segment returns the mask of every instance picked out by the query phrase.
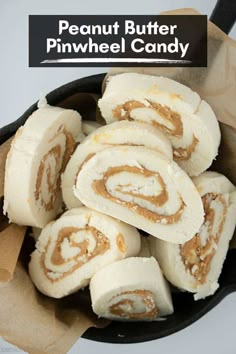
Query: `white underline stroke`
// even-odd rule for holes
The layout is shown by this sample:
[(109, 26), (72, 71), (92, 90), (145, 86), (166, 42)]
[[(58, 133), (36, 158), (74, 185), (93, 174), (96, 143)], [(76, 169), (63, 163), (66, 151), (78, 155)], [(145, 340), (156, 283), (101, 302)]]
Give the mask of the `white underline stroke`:
[(64, 63), (159, 63), (178, 64), (189, 64), (193, 62), (190, 60), (177, 60), (167, 59), (137, 58), (64, 58), (62, 59), (50, 59), (41, 61), (40, 64)]

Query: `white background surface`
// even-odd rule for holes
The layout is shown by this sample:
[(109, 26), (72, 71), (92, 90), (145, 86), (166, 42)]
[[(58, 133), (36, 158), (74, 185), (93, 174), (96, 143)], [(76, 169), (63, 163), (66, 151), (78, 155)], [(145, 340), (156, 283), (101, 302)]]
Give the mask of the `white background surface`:
[[(42, 0), (38, 1), (30, 0), (0, 0), (0, 99), (1, 105), (0, 126), (4, 126), (18, 118), (28, 107), (38, 99), (40, 93), (46, 93), (63, 84), (81, 77), (105, 71), (105, 68), (28, 68), (28, 14), (147, 14), (157, 14), (161, 11), (184, 7), (194, 7), (202, 13), (210, 15), (215, 4), (215, 0), (147, 0), (143, 1), (133, 0), (129, 1), (125, 0), (112, 1), (108, 0), (65, 0)], [(208, 314), (190, 327), (166, 338), (146, 343), (127, 345), (113, 345), (93, 342), (81, 339), (76, 343), (69, 353), (89, 354), (94, 352), (98, 354), (120, 354), (133, 353), (138, 354), (146, 352), (151, 353), (174, 354), (203, 354), (207, 353), (222, 354), (236, 354), (236, 342), (235, 338), (236, 332), (236, 293), (229, 296)], [(0, 353), (14, 353), (22, 352), (0, 339)], [(230, 35), (236, 39), (236, 30), (235, 26)]]

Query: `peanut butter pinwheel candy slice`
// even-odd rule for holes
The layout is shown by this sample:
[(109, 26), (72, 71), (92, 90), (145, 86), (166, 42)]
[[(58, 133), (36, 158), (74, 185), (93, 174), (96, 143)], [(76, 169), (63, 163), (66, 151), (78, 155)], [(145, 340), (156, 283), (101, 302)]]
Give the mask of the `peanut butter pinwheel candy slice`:
[(193, 183), (186, 173), (173, 161), (164, 155), (154, 150), (145, 147), (135, 146), (117, 146), (99, 152), (86, 162), (79, 173), (76, 184), (75, 193), (84, 205), (126, 222), (136, 227), (161, 239), (175, 243), (183, 243), (190, 239), (199, 229), (203, 221), (203, 207), (200, 195)]
[(181, 245), (176, 245), (153, 238), (149, 238), (151, 245), (152, 253), (158, 260), (167, 279), (174, 285), (182, 289), (195, 293), (194, 298), (197, 300), (205, 297), (214, 294), (219, 285), (218, 281), (226, 255), (229, 246), (229, 242), (233, 234), (236, 222), (236, 190), (233, 184), (224, 176), (218, 173), (209, 171), (204, 173), (200, 176), (194, 178), (194, 182), (201, 195), (204, 207), (205, 214), (204, 221), (201, 227), (191, 240)]
[(84, 207), (73, 209), (65, 213), (58, 219), (48, 224), (43, 230), (36, 245), (36, 250), (32, 253), (29, 265), (29, 272), (32, 280), (36, 286), (42, 293), (55, 298), (60, 298), (76, 291), (88, 285), (89, 281), (93, 274), (104, 266), (123, 258), (138, 255), (140, 248), (140, 236), (137, 230), (131, 226), (116, 220), (110, 217)]
[(77, 148), (67, 166), (62, 178), (62, 192), (64, 201), (69, 209), (75, 207), (81, 206), (81, 201), (74, 194), (74, 192), (78, 174), (84, 163), (90, 159), (95, 153), (115, 145), (125, 145), (146, 146), (150, 148), (161, 152), (171, 158), (172, 158), (172, 149), (170, 143), (163, 133), (156, 128), (151, 127), (149, 124), (145, 124), (138, 122), (117, 122), (110, 125), (101, 127), (89, 135)]
[(162, 130), (170, 140), (173, 148), (173, 152), (174, 160), (191, 176), (197, 176), (208, 168), (217, 154), (220, 141), (220, 134), (219, 125), (215, 115), (210, 106), (200, 98), (198, 94), (186, 86), (168, 78), (131, 73), (127, 73), (110, 77), (103, 97), (98, 102), (102, 115), (108, 124), (115, 121), (125, 120), (146, 122)]
[(134, 321), (150, 321), (154, 320), (159, 316), (171, 315), (174, 311), (170, 291), (168, 285), (163, 276), (157, 262), (153, 257), (147, 258), (140, 258), (134, 257), (118, 261), (96, 272), (92, 278), (90, 284), (90, 288), (93, 310), (98, 316), (110, 319), (123, 321), (127, 320)]
[(39, 107), (27, 120), (23, 127), (19, 128), (13, 141), (7, 157), (6, 165), (4, 195), (4, 210), (8, 215), (10, 221), (23, 225), (35, 226), (41, 228), (45, 226), (50, 220), (54, 219), (62, 207), (61, 184), (61, 174), (74, 150), (77, 137), (81, 130), (81, 117), (76, 111), (54, 107), (46, 104)]

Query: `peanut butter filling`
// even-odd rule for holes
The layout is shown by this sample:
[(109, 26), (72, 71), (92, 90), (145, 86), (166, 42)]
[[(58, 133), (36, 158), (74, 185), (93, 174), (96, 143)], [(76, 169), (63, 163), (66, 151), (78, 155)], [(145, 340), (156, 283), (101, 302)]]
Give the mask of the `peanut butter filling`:
[(194, 135), (193, 138), (191, 145), (188, 146), (188, 148), (174, 148), (173, 151), (174, 160), (186, 160), (190, 159), (190, 158), (192, 154), (195, 150), (197, 145), (198, 145), (199, 141)]
[[(109, 307), (109, 312), (113, 315), (118, 316), (124, 318), (135, 320), (148, 319), (155, 319), (158, 315), (159, 311), (155, 303), (154, 295), (151, 291), (145, 290), (135, 290), (133, 291), (126, 291), (116, 296), (114, 296), (112, 300), (117, 297), (128, 297), (133, 295), (141, 301), (145, 307), (147, 311), (139, 312), (135, 312), (135, 301), (129, 298), (123, 299), (114, 304)], [(129, 307), (131, 311), (125, 311), (124, 306)]]
[[(60, 179), (59, 177), (60, 169), (61, 145), (56, 145), (46, 154), (45, 154), (40, 163), (37, 176), (35, 190), (35, 197), (36, 201), (40, 200), (42, 205), (47, 212), (53, 209), (57, 198), (60, 191)], [(50, 197), (49, 201), (47, 202), (43, 199), (42, 192), (42, 182), (44, 174), (46, 174), (47, 187)], [(58, 171), (52, 171), (50, 167), (47, 166), (47, 160), (52, 156), (55, 160), (55, 165)], [(55, 174), (53, 180), (52, 177), (53, 173)]]
[(156, 121), (152, 121), (152, 124), (155, 125), (166, 133), (176, 136), (182, 136), (183, 132), (183, 128), (181, 119), (180, 115), (176, 112), (172, 111), (168, 106), (164, 106), (158, 103), (151, 102), (147, 100), (150, 106), (147, 106), (143, 103), (134, 100), (132, 101), (128, 101), (121, 105), (119, 105), (113, 110), (113, 114), (116, 119), (121, 120), (133, 120), (130, 115), (132, 110), (138, 108), (148, 108), (154, 110), (159, 115), (166, 120), (170, 122), (172, 129), (163, 124)]
[[(114, 117), (118, 120), (128, 120), (132, 121), (134, 120), (131, 116), (131, 111), (138, 108), (148, 108), (154, 111), (160, 116), (171, 124), (172, 128), (170, 128), (163, 124), (154, 120), (151, 121), (152, 125), (160, 129), (165, 133), (177, 137), (183, 137), (183, 126), (180, 114), (171, 110), (168, 106), (164, 106), (158, 103), (155, 103), (148, 100), (149, 106), (144, 105), (146, 104), (133, 100), (132, 101), (128, 101), (123, 104), (119, 105), (112, 110)], [(184, 148), (179, 148), (173, 149), (174, 159), (177, 160), (186, 160), (190, 158), (192, 153), (194, 152), (199, 141), (193, 134), (192, 143), (188, 147)]]
[[(122, 194), (132, 195), (141, 199), (146, 200), (156, 206), (161, 206), (168, 201), (168, 194), (166, 190), (166, 186), (161, 176), (156, 172), (150, 171), (146, 169), (133, 166), (124, 165), (124, 166), (111, 167), (104, 174), (103, 179), (99, 180), (93, 180), (92, 187), (96, 193), (107, 199), (109, 199), (116, 203), (123, 205), (129, 209), (154, 222), (160, 222), (164, 219), (166, 224), (171, 224), (177, 222), (180, 218), (184, 209), (185, 205), (181, 198), (181, 204), (178, 210), (174, 214), (170, 215), (164, 215), (158, 214), (143, 207), (136, 203), (132, 202), (128, 202), (118, 198), (112, 195), (107, 191), (106, 184), (107, 180), (112, 176), (121, 172), (127, 172), (142, 175), (146, 177), (155, 177), (161, 186), (162, 190), (160, 194), (156, 196), (148, 196), (141, 194), (133, 192), (126, 192), (122, 191)], [(118, 187), (118, 191), (121, 192), (119, 186)]]
[[(45, 253), (42, 254), (41, 259), (41, 265), (47, 278), (53, 282), (58, 281), (74, 272), (74, 271), (80, 267), (85, 263), (89, 262), (90, 260), (98, 255), (102, 255), (108, 250), (110, 249), (110, 244), (109, 240), (102, 232), (91, 226), (87, 225), (87, 226), (83, 228), (73, 227), (65, 227), (60, 230), (54, 251), (53, 252), (51, 258), (51, 263), (56, 266), (65, 265), (73, 260), (75, 263), (69, 271), (63, 273), (55, 279), (49, 276), (50, 270), (45, 265), (45, 254), (48, 250), (49, 242), (46, 248)], [(96, 245), (93, 251), (89, 253), (89, 240), (85, 239), (84, 241), (78, 242), (71, 240), (71, 236), (77, 232), (90, 232), (93, 236), (94, 240), (96, 241)], [(75, 256), (65, 260), (62, 256), (61, 252), (62, 242), (67, 238), (70, 242), (70, 247), (75, 247), (80, 249), (80, 253)]]
[(123, 235), (120, 233), (119, 233), (116, 238), (116, 240), (117, 248), (123, 253), (125, 253), (127, 248), (126, 245)]
[[(74, 150), (75, 146), (75, 142), (71, 134), (64, 129), (62, 131), (60, 126), (57, 133), (50, 141), (62, 134), (66, 137), (66, 148), (64, 152), (59, 144), (55, 145), (48, 153), (44, 155), (40, 163), (36, 180), (35, 189), (34, 193), (36, 201), (40, 200), (41, 204), (46, 211), (50, 211), (54, 209), (56, 201), (60, 193), (61, 189), (61, 174), (64, 170)], [(49, 195), (49, 201), (44, 200), (42, 192), (42, 187), (44, 174), (46, 174), (46, 178), (48, 191)], [(55, 159), (55, 169), (53, 172), (50, 165), (48, 167), (47, 163), (51, 157)], [(61, 160), (62, 153), (63, 156)]]
[(161, 176), (156, 171), (155, 173), (146, 169), (141, 169), (137, 167), (133, 166), (130, 166), (126, 165), (125, 167), (121, 166), (110, 168), (109, 170), (104, 176), (106, 180), (110, 177), (118, 173), (125, 171), (130, 173), (134, 173), (143, 175), (146, 177), (150, 177), (155, 176), (161, 186), (162, 191), (161, 192), (158, 196), (148, 196), (137, 193), (132, 191), (128, 191), (124, 192), (121, 188), (124, 186), (118, 185), (116, 189), (119, 193), (130, 195), (135, 197), (139, 197), (141, 199), (146, 200), (157, 206), (160, 206), (167, 202), (168, 198), (168, 194), (166, 190), (166, 186)]
[(65, 135), (66, 139), (66, 149), (63, 158), (63, 162), (61, 172), (65, 172), (64, 171), (68, 162), (74, 151), (76, 144), (75, 140), (74, 140), (73, 136), (64, 129), (63, 130), (63, 134)]
[[(200, 233), (198, 233), (190, 240), (184, 244), (180, 246), (180, 253), (185, 267), (196, 280), (198, 283), (203, 284), (205, 283), (207, 275), (209, 271), (211, 262), (214, 256), (216, 251), (214, 246), (218, 244), (223, 228), (226, 216), (227, 210), (227, 204), (223, 196), (219, 194), (209, 193), (202, 197), (203, 204), (205, 213), (204, 221), (203, 225), (208, 225), (208, 233), (209, 235), (206, 243), (203, 245), (201, 240)], [(213, 227), (215, 220), (215, 212), (211, 205), (211, 201), (217, 201), (223, 205), (223, 211), (217, 232), (213, 236)]]

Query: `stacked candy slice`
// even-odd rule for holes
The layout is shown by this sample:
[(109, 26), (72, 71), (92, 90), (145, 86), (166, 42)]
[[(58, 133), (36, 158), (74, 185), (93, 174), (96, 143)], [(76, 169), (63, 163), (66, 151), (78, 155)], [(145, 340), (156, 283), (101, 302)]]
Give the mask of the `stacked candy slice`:
[(44, 227), (47, 223), (55, 218), (62, 209), (61, 176), (73, 152), (76, 145), (77, 139), (81, 131), (81, 117), (78, 112), (57, 107), (53, 107), (47, 104), (43, 105), (41, 103), (38, 108), (28, 119), (23, 127), (19, 128), (14, 138), (9, 152), (7, 157), (6, 166), (4, 190), (4, 209), (10, 220), (21, 225), (27, 225), (39, 227)]
[(214, 113), (211, 108), (205, 101), (201, 100), (200, 96), (189, 88), (175, 81), (167, 78), (130, 73), (128, 74), (123, 74), (112, 77), (102, 98), (99, 102), (99, 106), (102, 114), (108, 124), (117, 121), (125, 120), (134, 121), (139, 121), (148, 123), (164, 132), (172, 144), (173, 150), (173, 157), (186, 172), (191, 176), (195, 176), (206, 170), (211, 164), (213, 159), (217, 156), (220, 140), (220, 131), (218, 123)]

